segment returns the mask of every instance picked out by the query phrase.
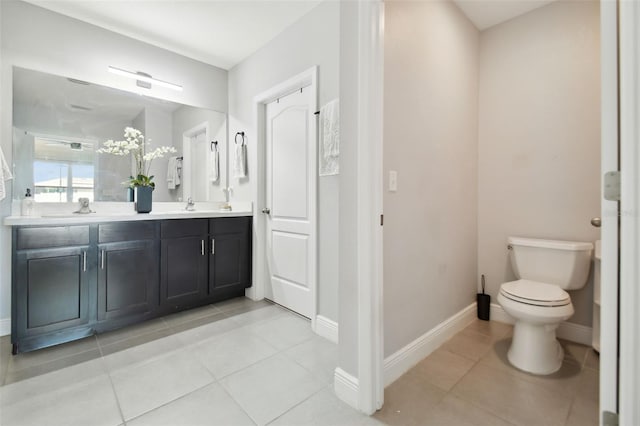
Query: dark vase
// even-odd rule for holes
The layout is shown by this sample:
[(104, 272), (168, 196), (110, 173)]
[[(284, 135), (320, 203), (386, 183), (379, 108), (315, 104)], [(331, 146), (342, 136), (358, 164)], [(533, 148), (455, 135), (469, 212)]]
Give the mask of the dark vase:
[(149, 213), (152, 209), (152, 194), (153, 188), (149, 186), (139, 186), (135, 188), (135, 208), (138, 213)]

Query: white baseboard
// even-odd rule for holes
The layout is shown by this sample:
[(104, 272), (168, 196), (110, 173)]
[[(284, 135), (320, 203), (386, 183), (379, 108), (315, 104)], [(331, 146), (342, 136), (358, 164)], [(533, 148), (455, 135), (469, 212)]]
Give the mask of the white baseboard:
[[(592, 327), (576, 324), (569, 322), (562, 322), (559, 326), (556, 332), (557, 337), (570, 341), (588, 346), (592, 346)], [(495, 321), (512, 324), (516, 321), (502, 309), (504, 308), (498, 304), (491, 304), (490, 318)]]
[(334, 390), (337, 397), (353, 408), (357, 410), (359, 409), (359, 384), (358, 379), (338, 367), (335, 369), (334, 376)]
[(476, 317), (476, 303), (474, 302), (451, 317), (447, 319), (417, 339), (388, 357), (384, 361), (384, 372), (383, 374), (385, 387), (392, 383), (435, 350), (451, 337), (464, 328)]
[(11, 333), (11, 320), (10, 318), (6, 318), (4, 319), (0, 319), (0, 336), (4, 336), (12, 334)]
[(339, 328), (338, 323), (323, 316), (317, 314), (315, 325), (315, 333), (323, 337), (336, 344), (338, 344), (339, 338)]

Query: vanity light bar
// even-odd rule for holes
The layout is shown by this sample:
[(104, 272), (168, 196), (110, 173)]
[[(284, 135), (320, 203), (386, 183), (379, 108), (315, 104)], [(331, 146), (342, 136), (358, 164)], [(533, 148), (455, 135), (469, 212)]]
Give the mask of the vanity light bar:
[(109, 66), (108, 71), (112, 73), (130, 78), (148, 83), (156, 84), (160, 86), (168, 88), (179, 91), (183, 90), (182, 86), (171, 83), (153, 78), (147, 75), (141, 73), (137, 73), (125, 70), (111, 66)]

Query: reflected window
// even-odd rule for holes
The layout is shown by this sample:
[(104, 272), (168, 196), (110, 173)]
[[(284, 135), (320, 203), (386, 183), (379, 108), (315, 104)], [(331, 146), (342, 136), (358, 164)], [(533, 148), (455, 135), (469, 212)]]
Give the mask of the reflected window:
[(95, 173), (93, 161), (88, 161), (94, 153), (82, 153), (83, 144), (76, 142), (43, 138), (35, 138), (35, 152), (33, 166), (34, 200), (38, 202), (76, 202), (81, 198), (89, 198), (90, 201), (94, 201), (94, 180)]

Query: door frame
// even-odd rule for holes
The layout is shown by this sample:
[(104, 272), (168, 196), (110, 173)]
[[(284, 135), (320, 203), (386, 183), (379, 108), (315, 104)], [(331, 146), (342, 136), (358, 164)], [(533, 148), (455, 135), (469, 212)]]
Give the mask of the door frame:
[(640, 113), (640, 4), (635, 1), (618, 1), (619, 22), (619, 50), (620, 144), (621, 188), (620, 221), (620, 311), (619, 346), (620, 350), (619, 365), (619, 397), (618, 401), (619, 425), (640, 424), (640, 407), (637, 402), (640, 395), (640, 366), (637, 361), (640, 357), (640, 313), (638, 309), (640, 302), (640, 266), (637, 261), (640, 257), (640, 124), (638, 120)]
[[(192, 156), (191, 151), (191, 141), (194, 136), (200, 133), (204, 130), (206, 140), (211, 140), (210, 133), (210, 125), (208, 121), (206, 121), (187, 130), (182, 133), (182, 139), (183, 143), (182, 148), (182, 155), (183, 159), (182, 164), (182, 173), (181, 177), (182, 185), (182, 197), (184, 201), (188, 197), (192, 197), (191, 190), (191, 181), (190, 177), (191, 169), (191, 160)], [(207, 200), (208, 202), (211, 194), (207, 193)], [(189, 176), (189, 179), (185, 179), (185, 176)], [(208, 191), (211, 189), (207, 186)]]
[(246, 296), (254, 300), (262, 300), (265, 296), (265, 288), (269, 281), (269, 275), (267, 266), (266, 219), (261, 211), (266, 205), (266, 105), (276, 100), (299, 90), (304, 87), (309, 87), (313, 109), (309, 128), (311, 135), (308, 148), (309, 156), (308, 165), (310, 173), (310, 194), (309, 219), (311, 223), (309, 238), (309, 246), (312, 262), (309, 273), (310, 280), (309, 284), (312, 301), (311, 320), (312, 331), (316, 332), (318, 272), (317, 230), (318, 226), (317, 201), (318, 194), (317, 159), (317, 150), (318, 140), (316, 115), (312, 115), (318, 110), (318, 67), (314, 66), (261, 93), (254, 97), (253, 101), (256, 127), (257, 161), (256, 179), (253, 179), (254, 193), (257, 194), (253, 223), (256, 239), (253, 250), (253, 286), (246, 290)]

